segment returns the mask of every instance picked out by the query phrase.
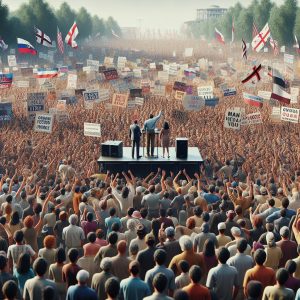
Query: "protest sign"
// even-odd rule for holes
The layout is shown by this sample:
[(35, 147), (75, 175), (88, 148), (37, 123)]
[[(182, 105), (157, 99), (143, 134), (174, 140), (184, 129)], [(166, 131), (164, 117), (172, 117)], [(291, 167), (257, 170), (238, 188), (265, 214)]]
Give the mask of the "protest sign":
[(130, 89), (130, 97), (133, 98), (138, 97), (142, 97), (142, 89), (134, 88), (136, 89)]
[(198, 96), (202, 97), (206, 99), (207, 98), (213, 98), (213, 87), (211, 86), (201, 86), (197, 88), (197, 90)]
[(126, 108), (127, 107), (128, 95), (129, 94), (114, 94), (113, 97), (112, 101), (112, 105), (116, 107)]
[(21, 81), (16, 81), (14, 82), (17, 87), (20, 88), (29, 88), (29, 81), (27, 80), (21, 80), (23, 81), (19, 80)]
[(219, 77), (217, 77), (213, 79), (215, 88), (219, 87), (223, 82), (223, 79)]
[(7, 55), (8, 65), (10, 67), (16, 67), (17, 65), (16, 56), (14, 55)]
[(57, 110), (64, 111), (66, 110), (66, 104), (67, 106), (66, 101), (67, 100), (57, 100), (57, 107), (56, 105)]
[(224, 90), (223, 89), (224, 96), (232, 96), (236, 95), (236, 89), (234, 88), (229, 88)]
[(110, 67), (113, 66), (113, 62), (114, 58), (112, 57), (105, 57), (104, 59), (104, 63), (103, 63), (106, 67)]
[(45, 100), (46, 94), (44, 93), (31, 93), (27, 94), (27, 105), (28, 117), (31, 118), (37, 113), (35, 112), (40, 112), (45, 110)]
[(140, 97), (135, 97), (135, 104), (139, 106), (143, 106), (144, 102), (144, 98)]
[(44, 113), (37, 113), (35, 119), (34, 131), (35, 130), (37, 132), (51, 133), (52, 132), (53, 120), (54, 116), (52, 114)]
[(262, 122), (262, 117), (260, 112), (258, 112), (256, 113), (248, 114), (244, 116), (243, 117), (241, 123), (241, 125), (246, 125), (261, 124)]
[(190, 111), (198, 111), (203, 107), (205, 106), (205, 101), (202, 97), (190, 95), (185, 95), (182, 103), (185, 110)]
[(175, 99), (178, 100), (182, 101), (185, 95), (185, 92), (179, 91), (177, 90), (175, 93)]
[(291, 104), (297, 104), (298, 102), (299, 90), (300, 89), (296, 87), (292, 87), (290, 88), (291, 100)]
[(100, 64), (100, 63), (99, 61), (90, 59), (87, 59), (87, 66), (91, 66), (96, 68), (97, 72)]
[(258, 91), (258, 96), (264, 99), (265, 100), (270, 100), (272, 92), (270, 91), (260, 91), (262, 90)]
[(135, 100), (128, 100), (127, 105), (127, 109), (130, 110), (135, 108), (136, 104)]
[(0, 124), (11, 121), (12, 117), (13, 117), (12, 104), (11, 102), (1, 102), (0, 105)]
[(97, 90), (86, 90), (88, 91), (84, 91), (83, 94), (84, 101), (92, 101), (99, 100), (99, 91)]
[(193, 55), (193, 48), (185, 48), (184, 53), (184, 57), (192, 57)]
[(217, 105), (219, 102), (219, 98), (213, 97), (214, 98), (205, 99), (205, 106), (213, 107)]
[(99, 102), (108, 101), (110, 97), (109, 89), (100, 89), (99, 92)]
[(21, 75), (25, 77), (26, 76), (32, 76), (33, 74), (33, 68), (31, 67), (23, 67), (21, 68), (20, 69)]
[(119, 78), (117, 70), (113, 68), (109, 69), (108, 69), (103, 72), (104, 75), (106, 80), (115, 80)]
[(77, 74), (68, 74), (68, 78), (67, 89), (76, 89), (77, 85)]
[(165, 96), (166, 91), (165, 90), (165, 86), (163, 85), (155, 85), (154, 87), (153, 94), (159, 96)]
[(170, 76), (176, 76), (177, 74), (177, 64), (171, 64), (170, 66), (169, 64), (169, 69), (168, 71)]
[(284, 121), (295, 123), (298, 123), (299, 117), (299, 113), (300, 109), (293, 108), (287, 107), (283, 107), (282, 105), (281, 110), (281, 120)]
[(150, 93), (150, 88), (151, 90), (150, 85), (150, 81), (148, 80), (141, 80), (141, 82), (142, 94), (145, 95)]
[(291, 64), (295, 63), (294, 62), (294, 55), (289, 55), (291, 54), (284, 53), (284, 63)]
[(169, 79), (169, 76), (168, 71), (158, 71), (158, 80), (162, 83), (167, 83)]
[(149, 66), (149, 68), (153, 70), (156, 69), (156, 63), (154, 62), (155, 63), (150, 63)]
[(234, 107), (236, 108), (227, 109), (225, 113), (224, 126), (226, 128), (228, 128), (238, 130), (240, 129), (242, 116), (241, 113), (241, 109), (238, 107)]
[(134, 78), (142, 78), (142, 70), (140, 69), (133, 69), (133, 72)]
[(118, 57), (117, 62), (117, 68), (120, 69), (124, 69), (126, 65), (127, 58), (125, 57)]
[(101, 137), (101, 124), (93, 123), (88, 123), (84, 122), (84, 136), (97, 137)]
[(82, 96), (84, 91), (85, 91), (87, 90), (83, 88), (81, 89), (75, 89), (75, 96)]
[(8, 73), (4, 74), (0, 74), (0, 89), (4, 88), (8, 88), (11, 87), (13, 80), (13, 73)]
[(175, 81), (173, 86), (173, 90), (176, 91), (180, 91), (185, 92), (186, 90), (186, 83), (177, 81)]

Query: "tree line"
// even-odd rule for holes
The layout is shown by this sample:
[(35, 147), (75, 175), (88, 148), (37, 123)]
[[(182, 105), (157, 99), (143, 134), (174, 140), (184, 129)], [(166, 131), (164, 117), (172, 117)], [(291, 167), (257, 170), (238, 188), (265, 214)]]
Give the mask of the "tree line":
[(248, 42), (252, 41), (253, 22), (254, 22), (259, 32), (268, 21), (271, 31), (272, 38), (278, 41), (280, 45), (292, 46), (295, 42), (294, 34), (297, 36), (299, 41), (300, 33), (300, 9), (297, 4), (297, 0), (285, 0), (282, 5), (278, 5), (270, 0), (253, 0), (251, 4), (247, 7), (243, 7), (239, 1), (235, 6), (229, 8), (226, 14), (221, 18), (198, 22), (194, 22), (187, 24), (186, 33), (191, 37), (200, 38), (202, 35), (209, 39), (214, 37), (214, 28), (217, 27), (222, 33), (227, 41), (231, 41), (232, 29), (232, 20), (234, 20), (235, 34), (235, 41), (243, 39)]
[(117, 22), (110, 16), (106, 19), (100, 18), (96, 15), (92, 16), (83, 6), (77, 12), (69, 6), (66, 2), (62, 3), (58, 10), (56, 10), (43, 0), (30, 0), (26, 3), (22, 4), (18, 10), (14, 12), (10, 12), (8, 7), (2, 3), (2, 0), (0, 0), (0, 37), (2, 37), (7, 44), (15, 44), (17, 36), (23, 38), (33, 43), (35, 41), (34, 26), (36, 26), (47, 34), (51, 39), (56, 41), (57, 31), (57, 26), (58, 26), (64, 38), (75, 20), (76, 20), (79, 32), (77, 40), (88, 38), (89, 36), (104, 37), (112, 37), (112, 29), (117, 35), (121, 36), (121, 30)]

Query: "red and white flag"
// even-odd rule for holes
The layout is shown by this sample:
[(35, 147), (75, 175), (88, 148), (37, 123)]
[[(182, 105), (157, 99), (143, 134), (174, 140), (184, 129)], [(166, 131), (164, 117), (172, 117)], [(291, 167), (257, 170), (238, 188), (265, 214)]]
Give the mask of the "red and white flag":
[(277, 100), (282, 103), (286, 104), (290, 104), (291, 98), (291, 94), (288, 93), (282, 89), (281, 88), (279, 85), (275, 84), (273, 84), (273, 91), (271, 95), (271, 98)]
[(225, 40), (223, 35), (220, 31), (219, 32), (217, 28), (215, 28), (215, 37), (217, 41), (223, 44), (225, 44)]
[(263, 49), (265, 45), (270, 37), (270, 29), (268, 23), (264, 26), (264, 27), (261, 32), (256, 35), (252, 42), (252, 48), (257, 52), (258, 52), (262, 49)]
[(64, 52), (64, 45), (61, 32), (60, 33), (58, 26), (57, 29), (57, 44), (59, 49), (62, 55)]
[(70, 29), (65, 39), (65, 42), (73, 48), (77, 48), (78, 46), (75, 40), (75, 39), (77, 36), (79, 32), (78, 33), (78, 28), (76, 22), (76, 20)]
[(279, 54), (279, 49), (278, 42), (271, 37), (273, 36), (270, 36), (270, 44), (273, 50), (274, 56), (280, 55)]
[(235, 32), (234, 22), (234, 18), (232, 18), (232, 38), (231, 43), (235, 42), (234, 41), (234, 40), (235, 34), (234, 36)]

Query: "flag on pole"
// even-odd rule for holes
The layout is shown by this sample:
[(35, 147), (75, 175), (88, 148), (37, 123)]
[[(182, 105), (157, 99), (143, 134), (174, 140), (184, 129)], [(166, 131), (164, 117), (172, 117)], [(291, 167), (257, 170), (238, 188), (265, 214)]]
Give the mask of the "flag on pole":
[(64, 52), (64, 45), (61, 32), (60, 33), (58, 26), (57, 29), (57, 44), (59, 49), (62, 55)]
[(263, 108), (263, 98), (262, 98), (258, 96), (252, 95), (247, 93), (243, 93), (244, 102), (252, 106), (261, 108), (262, 106)]
[(286, 83), (283, 77), (278, 70), (273, 68), (272, 71), (273, 83), (280, 86), (280, 87), (285, 88), (286, 88)]
[(292, 47), (297, 49), (297, 53), (299, 53), (300, 51), (300, 46), (296, 35), (294, 35), (295, 39), (295, 45)]
[(281, 89), (279, 85), (275, 84), (273, 84), (273, 91), (271, 95), (271, 98), (277, 100), (282, 103), (286, 104), (290, 104), (291, 96), (291, 95), (282, 89)]
[(255, 83), (255, 81), (251, 79), (253, 78), (255, 79), (256, 77), (257, 82), (261, 80), (261, 77), (259, 72), (260, 72), (262, 68), (260, 63), (260, 65), (258, 67), (254, 66), (252, 70), (253, 70), (251, 74), (249, 74), (246, 78), (242, 80), (242, 84), (243, 82), (244, 84), (251, 80), (252, 80), (252, 83)]
[(225, 40), (223, 35), (220, 31), (219, 32), (217, 28), (215, 28), (215, 37), (217, 41), (223, 44), (225, 44)]
[(235, 32), (234, 21), (234, 17), (232, 17), (232, 38), (231, 42), (233, 43), (234, 41), (234, 39), (235, 35), (234, 37)]
[(36, 55), (37, 53), (37, 52), (33, 46), (27, 41), (23, 39), (19, 38), (17, 38), (18, 49), (19, 53), (23, 54), (27, 54)]
[(242, 58), (245, 58), (243, 59), (247, 60), (247, 46), (244, 40), (242, 38), (242, 49), (243, 53)]
[(256, 35), (252, 42), (252, 48), (257, 52), (258, 52), (262, 49), (263, 49), (268, 40), (270, 36), (270, 29), (268, 23), (264, 26), (264, 27), (261, 32)]
[(51, 47), (53, 46), (52, 44), (52, 40), (42, 31), (35, 26), (34, 29), (35, 30), (36, 42), (42, 45), (47, 47)]
[(120, 36), (116, 34), (114, 30), (112, 29), (111, 28), (112, 35), (117, 38), (120, 38)]
[(73, 48), (78, 48), (78, 46), (75, 40), (75, 39), (77, 36), (79, 32), (78, 29), (76, 22), (76, 20), (70, 29), (65, 39), (65, 42)]
[(255, 23), (253, 22), (252, 37), (253, 40), (258, 34), (259, 33)]
[(279, 49), (278, 42), (271, 37), (273, 36), (270, 36), (270, 44), (273, 50), (274, 56), (280, 55), (279, 54)]
[(1, 49), (5, 50), (9, 47), (8, 46), (4, 41), (1, 36), (0, 38), (0, 48), (3, 48)]

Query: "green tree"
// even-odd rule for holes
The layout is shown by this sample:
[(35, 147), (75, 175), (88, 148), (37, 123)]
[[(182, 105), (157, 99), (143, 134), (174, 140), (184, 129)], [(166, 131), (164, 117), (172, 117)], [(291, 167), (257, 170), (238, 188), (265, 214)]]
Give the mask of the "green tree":
[(88, 13), (86, 9), (82, 7), (78, 12), (76, 18), (77, 26), (78, 24), (79, 36), (77, 36), (81, 39), (86, 38), (92, 34), (92, 18), (90, 14)]
[(296, 17), (294, 31), (294, 33), (297, 37), (299, 42), (300, 32), (300, 10), (298, 7)]
[(96, 14), (92, 19), (92, 34), (95, 36), (99, 34), (101, 38), (102, 37), (105, 35), (106, 30), (104, 20), (99, 18)]
[(258, 28), (258, 30), (261, 30), (265, 25), (268, 21), (270, 17), (270, 13), (272, 8), (274, 5), (271, 1), (272, 0), (261, 0), (261, 3), (257, 3), (259, 1), (255, 0), (253, 0), (258, 4), (254, 6), (253, 13), (255, 23)]
[(283, 28), (281, 28), (282, 33), (284, 37), (284, 45), (290, 46), (293, 44), (294, 38), (293, 34), (295, 25), (297, 10), (297, 0), (286, 0), (281, 8), (282, 12), (282, 16), (284, 20), (284, 24)]
[(106, 34), (108, 37), (112, 37), (112, 30), (119, 36), (123, 35), (122, 34), (121, 29), (116, 21), (110, 16), (105, 23), (106, 30)]
[(9, 30), (8, 32), (9, 24), (8, 18), (9, 14), (9, 11), (7, 6), (2, 3), (2, 0), (0, 0), (0, 36), (2, 36), (5, 41), (6, 41), (9, 36)]
[(252, 11), (248, 8), (249, 9), (244, 9), (239, 16), (235, 26), (236, 30), (236, 35), (237, 39), (241, 40), (242, 38), (246, 41), (251, 41), (252, 39), (252, 34), (253, 16)]
[(61, 4), (60, 8), (56, 11), (56, 15), (59, 28), (62, 33), (63, 37), (64, 35), (65, 37), (76, 18), (76, 14), (74, 10), (71, 9), (69, 5), (65, 2)]

